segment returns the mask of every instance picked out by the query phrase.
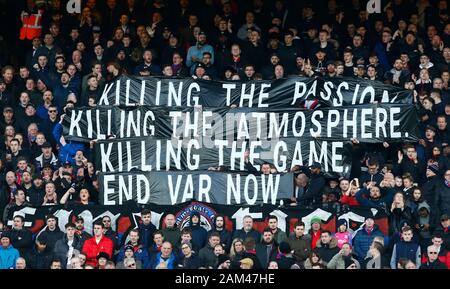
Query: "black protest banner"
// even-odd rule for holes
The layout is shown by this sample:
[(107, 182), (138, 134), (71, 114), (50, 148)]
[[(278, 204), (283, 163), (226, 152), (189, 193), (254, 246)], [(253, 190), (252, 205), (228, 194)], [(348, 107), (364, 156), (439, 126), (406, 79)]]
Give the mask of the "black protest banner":
[(158, 107), (143, 106), (135, 107), (115, 107), (83, 108), (70, 110), (65, 117), (63, 123), (64, 133), (67, 139), (86, 141), (94, 139), (104, 139), (112, 135), (118, 138), (149, 136), (160, 138), (189, 139), (201, 137), (203, 142), (217, 140), (258, 140), (265, 141), (292, 137), (299, 138), (319, 137), (323, 139), (344, 140), (357, 139), (361, 142), (388, 142), (409, 141), (413, 142), (418, 140), (417, 115), (414, 106), (406, 104), (365, 104), (352, 107), (341, 107), (310, 110), (290, 108), (286, 109), (248, 108), (202, 108)]
[[(177, 170), (190, 171), (222, 168), (233, 171), (244, 171), (260, 170), (260, 166), (264, 163), (272, 164), (278, 172), (285, 172), (297, 165), (304, 166), (310, 165), (314, 162), (322, 163), (324, 172), (331, 171), (345, 175), (350, 172), (351, 162), (351, 143), (347, 141), (332, 141), (309, 138), (285, 138), (280, 140), (264, 141), (230, 141), (214, 140), (210, 142), (203, 142), (197, 139), (191, 139), (187, 141), (178, 140), (158, 139), (150, 137), (122, 139), (112, 139), (97, 142), (95, 146), (95, 162), (97, 169), (105, 173), (114, 172), (125, 172), (133, 170), (146, 171)], [(248, 152), (248, 164), (246, 157)]]
[(100, 187), (99, 203), (106, 205), (121, 205), (129, 201), (133, 201), (140, 204), (147, 204), (154, 203), (162, 205), (172, 205), (192, 200), (196, 200), (210, 203), (231, 205), (236, 204), (254, 205), (259, 204), (275, 204), (281, 199), (287, 199), (293, 196), (293, 173), (263, 175), (227, 173), (223, 172), (199, 171), (188, 172), (184, 171), (172, 171), (170, 172), (140, 172), (109, 174), (102, 173), (99, 177)]
[[(163, 117), (161, 110), (155, 109), (149, 106), (130, 107), (100, 106), (98, 107), (87, 107), (68, 109), (65, 115), (62, 123), (63, 129), (63, 134), (66, 139), (85, 142), (98, 139), (106, 139), (111, 136), (123, 138), (130, 137), (151, 136), (155, 135), (155, 128), (157, 121)], [(162, 128), (164, 124), (170, 120), (158, 126)]]
[(74, 222), (77, 216), (83, 217), (85, 231), (92, 235), (93, 223), (105, 216), (110, 216), (112, 229), (117, 232), (120, 238), (130, 229), (136, 228), (140, 222), (140, 213), (144, 208), (152, 210), (152, 223), (159, 229), (163, 228), (164, 220), (168, 214), (175, 214), (177, 227), (181, 230), (189, 225), (189, 216), (194, 212), (199, 212), (201, 216), (201, 225), (208, 230), (212, 229), (215, 216), (219, 214), (224, 216), (226, 229), (231, 231), (242, 228), (244, 215), (251, 215), (254, 219), (254, 228), (261, 232), (268, 224), (268, 216), (273, 215), (278, 216), (278, 225), (281, 230), (287, 232), (293, 232), (295, 222), (302, 220), (305, 224), (305, 231), (310, 230), (310, 222), (313, 217), (319, 217), (322, 221), (322, 229), (335, 232), (337, 219), (346, 219), (349, 225), (349, 231), (353, 233), (361, 227), (368, 216), (374, 218), (380, 229), (386, 236), (388, 232), (388, 224), (385, 212), (367, 208), (354, 207), (347, 211), (338, 213), (332, 210), (318, 208), (280, 207), (271, 205), (253, 206), (245, 206), (223, 205), (195, 202), (188, 202), (170, 206), (152, 204), (148, 205), (139, 205), (135, 203), (128, 203), (122, 206), (81, 205), (30, 207), (12, 208), (9, 213), (7, 224), (11, 227), (13, 223), (13, 216), (20, 215), (25, 218), (25, 227), (30, 229), (34, 235), (46, 228), (46, 215), (53, 214), (58, 218), (58, 226), (64, 232), (67, 222)]
[(116, 105), (133, 106), (137, 104), (155, 106), (194, 106), (201, 105), (207, 107), (224, 107), (235, 105), (242, 107), (259, 107), (274, 108), (303, 107), (305, 100), (317, 100), (324, 106), (343, 106), (376, 102), (383, 103), (412, 103), (411, 92), (397, 87), (386, 85), (381, 82), (349, 78), (316, 78), (294, 77), (268, 81), (228, 82), (182, 78), (135, 77), (123, 75), (106, 85), (102, 95), (98, 101), (98, 105)]

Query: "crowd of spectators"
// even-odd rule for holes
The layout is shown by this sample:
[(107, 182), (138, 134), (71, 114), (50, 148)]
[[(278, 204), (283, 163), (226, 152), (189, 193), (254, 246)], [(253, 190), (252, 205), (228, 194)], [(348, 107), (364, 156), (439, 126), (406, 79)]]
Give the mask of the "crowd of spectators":
[[(400, 0), (382, 1), (382, 13), (368, 14), (365, 1), (316, 0), (312, 1), (255, 0), (250, 1), (208, 0), (91, 0), (83, 1), (81, 14), (67, 13), (64, 0), (28, 0), (24, 1), (1, 1), (0, 58), (0, 153), (0, 231), (1, 235), (0, 268), (306, 268), (450, 268), (449, 238), (450, 214), (450, 135), (449, 127), (450, 105), (449, 85), (450, 31), (448, 2), (444, 0)], [(340, 211), (352, 206), (370, 207), (385, 211), (389, 219), (389, 233), (385, 236), (370, 217), (356, 234), (351, 234), (347, 223), (340, 221), (335, 232), (322, 230), (318, 219), (313, 219), (311, 232), (305, 232), (305, 223), (297, 223), (292, 233), (278, 230), (276, 217), (262, 233), (253, 229), (252, 219), (246, 216), (243, 229), (229, 232), (224, 229), (223, 217), (215, 217), (215, 229), (209, 232), (200, 226), (199, 215), (192, 215), (189, 228), (178, 230), (172, 217), (165, 218), (165, 228), (159, 231), (150, 221), (150, 212), (142, 211), (142, 224), (119, 240), (107, 217), (95, 224), (93, 232), (85, 232), (82, 218), (65, 226), (65, 233), (58, 229), (56, 217), (48, 215), (46, 230), (35, 236), (27, 229), (21, 216), (15, 216), (12, 225), (7, 225), (9, 211), (23, 207), (74, 204), (81, 205), (98, 204), (98, 179), (93, 160), (92, 145), (66, 140), (62, 134), (61, 120), (67, 108), (95, 105), (106, 82), (123, 74), (139, 76), (190, 77), (208, 80), (243, 81), (281, 78), (294, 75), (309, 77), (351, 77), (381, 82), (410, 90), (419, 116), (417, 121), (421, 136), (419, 143), (366, 144), (353, 140), (351, 179), (322, 174), (320, 164), (295, 168), (295, 194), (290, 201), (293, 206), (333, 208)], [(269, 163), (261, 173), (272, 173)], [(35, 26), (26, 21), (34, 14)]]

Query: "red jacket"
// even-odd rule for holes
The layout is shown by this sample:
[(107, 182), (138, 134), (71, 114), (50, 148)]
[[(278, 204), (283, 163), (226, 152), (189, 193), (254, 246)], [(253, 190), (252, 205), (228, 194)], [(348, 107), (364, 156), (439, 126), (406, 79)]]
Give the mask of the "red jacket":
[[(447, 252), (444, 248), (444, 251), (441, 247), (441, 249), (438, 256), (439, 261), (447, 266), (448, 269), (450, 269), (450, 252)], [(421, 262), (422, 264), (426, 263), (428, 261), (428, 257), (426, 256), (426, 252), (422, 255)]]
[(340, 203), (342, 204), (346, 204), (350, 206), (359, 206), (359, 204), (356, 199), (356, 196), (350, 196), (342, 195), (341, 200), (340, 198)]
[(111, 259), (113, 252), (113, 248), (114, 246), (112, 240), (108, 238), (103, 235), (98, 244), (96, 242), (95, 236), (85, 241), (82, 250), (83, 253), (86, 254), (86, 264), (89, 264), (94, 266), (94, 268), (97, 264), (97, 260), (96, 258), (99, 253), (102, 252), (108, 253)]

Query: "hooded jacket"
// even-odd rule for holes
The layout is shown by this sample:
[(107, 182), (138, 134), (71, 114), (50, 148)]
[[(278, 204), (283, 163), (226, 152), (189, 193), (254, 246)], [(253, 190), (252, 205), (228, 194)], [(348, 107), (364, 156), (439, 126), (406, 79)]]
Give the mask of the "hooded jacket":
[[(191, 229), (192, 235), (192, 239), (191, 241), (194, 247), (201, 248), (205, 247), (205, 246), (207, 242), (207, 232), (200, 224), (201, 219), (200, 218), (200, 213), (196, 212), (190, 215), (189, 228)], [(198, 218), (198, 223), (193, 225), (192, 218), (195, 216), (199, 217)]]
[(15, 268), (15, 264), (17, 259), (20, 257), (19, 253), (20, 252), (16, 249), (11, 245), (10, 245), (6, 248), (0, 246), (0, 269), (8, 269)]
[(47, 247), (52, 251), (57, 241), (63, 238), (66, 235), (58, 228), (60, 227), (56, 226), (55, 230), (51, 231), (47, 228), (35, 237), (41, 236), (41, 235), (46, 237), (47, 241)]
[(318, 240), (317, 243), (316, 247), (319, 251), (321, 259), (326, 262), (328, 263), (340, 250), (337, 246), (337, 242), (338, 243), (336, 238), (332, 237), (329, 243), (327, 244), (323, 244), (321, 240)]
[[(431, 211), (430, 207), (426, 201), (422, 201), (424, 202), (419, 203), (416, 212), (414, 216), (416, 225), (419, 225), (419, 235), (424, 239), (431, 239), (431, 234), (430, 229), (426, 230), (423, 229), (423, 225), (430, 225), (431, 223)], [(418, 213), (420, 209), (421, 210), (425, 209), (428, 211), (428, 215), (424, 216), (422, 216)]]
[(52, 251), (48, 246), (42, 251), (41, 252), (37, 250), (36, 244), (33, 249), (25, 256), (27, 267), (31, 269), (50, 269), (51, 262), (54, 257), (54, 255)]

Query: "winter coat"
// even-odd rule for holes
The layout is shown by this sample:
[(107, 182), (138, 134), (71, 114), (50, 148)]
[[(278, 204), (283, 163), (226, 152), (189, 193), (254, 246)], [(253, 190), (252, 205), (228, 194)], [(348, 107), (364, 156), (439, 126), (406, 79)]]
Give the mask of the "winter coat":
[(200, 249), (198, 256), (201, 262), (201, 266), (204, 267), (208, 268), (209, 267), (215, 268), (218, 264), (217, 265), (218, 260), (216, 255), (214, 253), (214, 247), (213, 249), (209, 243), (204, 248)]
[(326, 184), (326, 180), (323, 173), (316, 174), (312, 174), (308, 167), (301, 167), (301, 170), (305, 172), (305, 173), (309, 178), (309, 184), (308, 182), (306, 193), (296, 199), (301, 203), (312, 204), (322, 204), (322, 191)]
[(296, 264), (296, 260), (294, 256), (290, 254), (288, 255), (280, 255), (278, 256), (276, 261), (277, 261), (279, 269), (290, 269), (292, 265)]
[[(328, 262), (327, 267), (329, 269), (346, 269), (345, 264), (344, 256), (339, 253), (338, 253)], [(360, 269), (361, 267), (359, 262), (354, 258), (350, 256), (349, 257), (356, 265), (357, 269)]]
[[(303, 264), (303, 268), (306, 269), (313, 269), (312, 266), (312, 264), (309, 258), (305, 260)], [(318, 262), (324, 266), (327, 266), (327, 262), (326, 262), (322, 260), (321, 260)]]
[(20, 256), (24, 257), (29, 250), (33, 247), (32, 232), (26, 229), (16, 230), (14, 229), (8, 232), (10, 237), (11, 243), (11, 245), (19, 251), (20, 255)]
[(371, 199), (370, 196), (370, 191), (365, 188), (361, 188), (356, 194), (356, 199), (360, 206), (364, 207), (368, 207), (375, 208), (387, 211), (388, 207), (389, 209), (392, 202), (392, 201), (394, 193), (394, 190), (390, 189), (385, 190), (385, 194), (380, 194), (385, 197), (381, 197), (377, 200)]
[(45, 236), (47, 239), (47, 247), (52, 251), (57, 241), (63, 238), (65, 234), (58, 228), (60, 227), (56, 227), (55, 230), (51, 231), (47, 228), (45, 230), (38, 234), (38, 235), (36, 238), (39, 236)]
[(261, 239), (261, 233), (253, 229), (252, 229), (248, 232), (247, 232), (243, 229), (239, 229), (241, 230), (236, 230), (233, 235), (233, 240), (237, 238), (244, 240), (249, 237), (251, 237), (256, 241), (254, 242), (259, 243)]
[(10, 245), (5, 249), (4, 247), (0, 246), (0, 269), (8, 269), (15, 268), (16, 260), (20, 257), (19, 253), (20, 252), (16, 249), (11, 245)]
[(317, 247), (319, 251), (320, 256), (322, 260), (328, 263), (340, 250), (337, 246), (337, 239), (333, 237), (332, 236), (330, 243), (326, 244), (323, 244), (319, 239), (316, 246)]
[[(268, 268), (269, 263), (272, 261), (276, 261), (276, 259), (278, 251), (278, 247), (276, 243), (272, 242), (271, 244), (261, 243), (256, 244), (256, 255), (264, 269)], [(270, 251), (268, 251), (268, 246), (271, 246)]]
[(430, 262), (428, 261), (421, 266), (420, 269), (448, 269), (445, 264), (444, 264), (438, 259), (433, 262)]
[(198, 255), (193, 252), (190, 258), (183, 257), (178, 264), (178, 269), (197, 269), (201, 267), (202, 267), (202, 262)]
[(397, 233), (401, 232), (401, 229), (406, 222), (411, 227), (413, 223), (413, 219), (411, 207), (405, 206), (403, 210), (399, 208), (395, 208), (389, 215), (389, 236), (391, 236)]
[(298, 238), (296, 237), (294, 233), (292, 233), (290, 237), (286, 240), (289, 244), (291, 248), (294, 252), (293, 254), (297, 261), (302, 261), (306, 260), (308, 254), (311, 249), (311, 242), (310, 238), (307, 237), (310, 235), (303, 235), (302, 237)]
[[(135, 259), (140, 261), (142, 264), (143, 268), (148, 268), (150, 260), (150, 258), (148, 248), (143, 247), (142, 245), (137, 245), (139, 246), (133, 246), (134, 256)], [(120, 249), (119, 253), (117, 257), (117, 261), (123, 261), (125, 257), (125, 245), (120, 248)]]
[(437, 188), (436, 187), (435, 203), (437, 207), (437, 216), (442, 216), (440, 215), (445, 214), (450, 215), (450, 186), (447, 186), (444, 181), (440, 181), (442, 182), (439, 182)]
[(415, 262), (417, 268), (419, 268), (421, 264), (420, 253), (421, 255), (420, 247), (418, 243), (412, 241), (406, 242), (402, 240), (401, 241), (395, 244), (393, 250), (390, 264), (392, 269), (396, 269), (397, 268), (397, 264), (400, 258), (403, 258), (411, 260), (411, 261)]
[(365, 224), (360, 230), (358, 230), (353, 240), (353, 251), (357, 257), (359, 261), (364, 260), (369, 249), (369, 248), (373, 241), (375, 237), (379, 236), (380, 237), (384, 237), (383, 233), (379, 230), (378, 225), (375, 224), (370, 234), (367, 232)]
[[(418, 230), (419, 234), (422, 239), (431, 239), (431, 233), (430, 226), (426, 231), (423, 225), (430, 225), (431, 223), (431, 211), (430, 207), (426, 201), (419, 203), (416, 212), (413, 217), (414, 217), (415, 224), (413, 226), (415, 229), (416, 225), (418, 225), (420, 229)], [(428, 215), (426, 216), (421, 216), (417, 213), (420, 209), (424, 208), (428, 211)]]
[(287, 237), (286, 233), (278, 228), (277, 228), (276, 232), (275, 232), (273, 237), (276, 243), (279, 244), (287, 239)]
[[(67, 265), (69, 248), (67, 236), (68, 235), (64, 234), (63, 237), (56, 242), (53, 249), (54, 256), (61, 260), (63, 269), (64, 267), (65, 269)], [(81, 252), (82, 246), (82, 241), (80, 237), (76, 235), (75, 234), (72, 245), (73, 249), (78, 251)]]
[(104, 233), (105, 236), (113, 241), (114, 249), (118, 248), (120, 244), (119, 243), (118, 233), (111, 229), (113, 228), (107, 228), (109, 229), (105, 232)]
[(84, 152), (85, 146), (81, 143), (73, 141), (66, 140), (66, 144), (64, 146), (60, 143), (60, 139), (62, 135), (62, 125), (59, 123), (57, 123), (54, 128), (53, 131), (53, 135), (60, 149), (58, 159), (61, 164), (66, 163), (64, 162), (69, 162), (73, 165), (75, 165), (75, 162), (74, 157), (77, 151), (79, 151), (79, 150)]
[(223, 246), (224, 246), (225, 250), (225, 251), (229, 252), (232, 242), (232, 233), (229, 231), (224, 229), (222, 230), (213, 229), (208, 232), (208, 238), (213, 233), (218, 233), (220, 236), (220, 241)]
[(50, 266), (52, 261), (54, 257), (54, 255), (52, 251), (49, 247), (46, 247), (44, 251), (40, 252), (37, 250), (36, 246), (25, 256), (27, 267), (30, 269), (50, 269)]
[(158, 265), (163, 261), (167, 262), (167, 269), (173, 269), (177, 268), (178, 264), (177, 258), (173, 252), (167, 260), (163, 260), (161, 257), (162, 252), (158, 252), (160, 253), (155, 254), (150, 261), (149, 269), (157, 269)]
[(208, 234), (205, 228), (202, 227), (198, 224), (194, 225), (193, 226), (191, 222), (190, 228), (192, 233), (192, 239), (191, 241), (194, 247), (201, 248), (205, 247), (205, 246), (207, 242), (207, 236)]
[(156, 230), (156, 226), (154, 225), (150, 222), (148, 225), (140, 224), (138, 225), (140, 243), (142, 244), (144, 248), (149, 249), (153, 243), (153, 234)]
[(95, 236), (85, 241), (81, 251), (85, 254), (86, 254), (86, 264), (89, 264), (93, 266), (97, 266), (97, 258), (96, 260), (97, 255), (101, 252), (105, 252), (106, 253), (111, 257), (112, 257), (113, 251), (113, 242), (108, 238), (103, 235), (100, 240), (100, 241), (97, 245), (96, 241)]
[(163, 234), (164, 240), (170, 242), (174, 248), (178, 244), (181, 237), (181, 233), (179, 229), (175, 226), (172, 228), (167, 228), (167, 227), (161, 230), (162, 234)]

